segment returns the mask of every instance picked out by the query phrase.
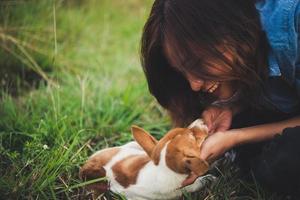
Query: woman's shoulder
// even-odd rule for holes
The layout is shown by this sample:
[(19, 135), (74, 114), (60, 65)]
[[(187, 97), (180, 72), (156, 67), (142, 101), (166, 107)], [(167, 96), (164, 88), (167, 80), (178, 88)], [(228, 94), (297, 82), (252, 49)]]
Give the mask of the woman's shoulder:
[(300, 19), (300, 0), (257, 0), (256, 3), (256, 7), (260, 15), (261, 22), (263, 30), (265, 31), (271, 48), (269, 59), (269, 64), (270, 72), (275, 72), (272, 74), (276, 76), (281, 75), (292, 85), (295, 83), (295, 79), (299, 79), (295, 75), (296, 68), (300, 66), (296, 66), (295, 63), (299, 63), (299, 59), (298, 53), (300, 48), (300, 44), (298, 39), (298, 35)]
[(260, 15), (262, 26), (265, 31), (270, 42), (272, 47), (274, 46), (278, 48), (289, 48), (290, 42), (294, 43), (293, 37), (296, 37), (299, 28), (300, 2), (299, 0), (257, 0), (256, 3), (256, 7)]

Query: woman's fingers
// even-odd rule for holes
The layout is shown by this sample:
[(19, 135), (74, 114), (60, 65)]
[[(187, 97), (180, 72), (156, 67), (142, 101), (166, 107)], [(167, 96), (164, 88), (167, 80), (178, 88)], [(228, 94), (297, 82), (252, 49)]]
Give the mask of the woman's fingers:
[(202, 118), (204, 122), (207, 126), (208, 127), (208, 131), (211, 132), (211, 130), (213, 127), (213, 117), (212, 113), (208, 111), (204, 111), (202, 114)]
[(210, 107), (203, 111), (202, 116), (204, 123), (207, 125), (209, 134), (211, 135), (212, 134), (219, 131), (226, 131), (230, 128), (232, 119), (232, 112), (231, 110), (227, 108)]
[(232, 119), (230, 117), (226, 117), (228, 118), (225, 118), (218, 120), (217, 124), (218, 122), (218, 124), (215, 129), (215, 132), (222, 132), (226, 131), (230, 128)]

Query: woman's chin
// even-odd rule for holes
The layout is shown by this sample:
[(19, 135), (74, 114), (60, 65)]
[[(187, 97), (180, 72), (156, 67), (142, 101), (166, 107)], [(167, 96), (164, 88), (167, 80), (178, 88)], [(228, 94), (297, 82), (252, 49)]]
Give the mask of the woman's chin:
[(224, 101), (225, 101), (232, 98), (236, 91), (235, 91), (228, 85), (222, 85), (216, 89), (212, 94), (214, 96), (219, 100)]

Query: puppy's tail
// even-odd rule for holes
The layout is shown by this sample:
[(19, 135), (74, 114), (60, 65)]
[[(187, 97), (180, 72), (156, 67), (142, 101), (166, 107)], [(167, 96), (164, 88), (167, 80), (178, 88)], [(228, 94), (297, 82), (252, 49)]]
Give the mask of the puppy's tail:
[[(106, 173), (106, 172), (104, 168), (93, 164), (94, 163), (87, 163), (80, 169), (79, 176), (80, 178), (85, 181), (90, 181), (94, 182), (87, 185), (88, 190), (91, 190), (98, 194), (100, 194), (104, 193), (109, 190), (109, 184), (106, 178), (105, 179)], [(99, 180), (97, 182), (97, 179), (101, 179)], [(95, 180), (95, 182), (92, 181)]]

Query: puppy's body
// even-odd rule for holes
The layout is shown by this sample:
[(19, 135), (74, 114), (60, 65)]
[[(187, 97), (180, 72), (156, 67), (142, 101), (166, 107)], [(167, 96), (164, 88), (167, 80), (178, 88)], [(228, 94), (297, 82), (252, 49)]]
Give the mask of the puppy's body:
[[(90, 179), (99, 178), (100, 174), (108, 178), (111, 191), (122, 194), (129, 199), (141, 200), (148, 199), (174, 199), (180, 197), (182, 193), (181, 187), (183, 182), (193, 170), (199, 177), (207, 171), (208, 167), (207, 163), (199, 159), (200, 150), (200, 146), (206, 136), (204, 132), (199, 135), (199, 129), (196, 134), (189, 129), (178, 129), (171, 131), (164, 137), (160, 141), (156, 141), (153, 137), (139, 128), (134, 128), (133, 133), (135, 138), (139, 143), (135, 142), (131, 142), (122, 146), (101, 150), (92, 155), (85, 165), (81, 168), (81, 176)], [(183, 188), (189, 192), (194, 192), (204, 186), (206, 176), (198, 178), (193, 184)], [(99, 186), (95, 185), (93, 189), (99, 192), (103, 192)], [(96, 172), (101, 170), (101, 174)]]
[[(145, 152), (141, 149), (134, 148), (129, 148), (125, 145), (122, 149), (117, 156), (115, 156), (107, 165), (103, 166), (107, 173), (106, 176), (109, 177), (111, 187), (109, 188), (113, 191), (123, 194), (128, 198), (141, 199), (147, 199), (151, 197), (151, 199), (172, 199), (182, 194), (179, 188), (181, 187), (181, 183), (186, 179), (188, 175), (184, 174), (180, 174), (175, 172), (171, 170), (167, 167), (164, 155), (166, 152), (166, 146), (162, 151), (162, 155), (158, 165), (155, 164), (149, 160), (141, 169), (137, 175), (136, 182), (139, 184), (132, 184), (127, 187), (125, 187), (118, 182), (114, 174), (113, 167), (117, 162), (122, 160), (129, 156), (134, 155), (140, 155), (147, 156)], [(125, 171), (122, 175), (126, 175)], [(138, 145), (137, 143), (134, 144)]]

